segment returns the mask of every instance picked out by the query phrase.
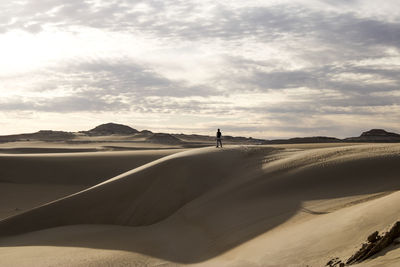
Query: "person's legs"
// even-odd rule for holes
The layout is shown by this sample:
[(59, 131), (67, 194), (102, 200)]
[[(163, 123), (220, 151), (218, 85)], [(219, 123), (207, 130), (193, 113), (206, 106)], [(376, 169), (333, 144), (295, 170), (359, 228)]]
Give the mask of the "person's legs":
[(217, 147), (216, 145), (217, 149), (220, 145), (222, 149), (222, 142), (220, 138), (217, 138)]

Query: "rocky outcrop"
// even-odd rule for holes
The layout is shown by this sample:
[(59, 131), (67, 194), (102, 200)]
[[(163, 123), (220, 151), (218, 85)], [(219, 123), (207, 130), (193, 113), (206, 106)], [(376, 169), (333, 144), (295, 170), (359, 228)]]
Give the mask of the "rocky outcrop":
[(380, 129), (372, 129), (372, 130), (365, 132), (362, 133), (360, 137), (394, 137), (400, 137), (400, 135), (395, 133), (384, 131), (386, 130)]
[(353, 255), (347, 260), (346, 264), (353, 264), (361, 262), (369, 258), (387, 247), (392, 244), (394, 240), (400, 237), (400, 221), (397, 221), (391, 228), (389, 231), (380, 236), (377, 232), (372, 233), (368, 238), (367, 242), (363, 244), (361, 248)]
[(400, 135), (395, 133), (384, 131), (386, 130), (380, 129), (373, 129), (362, 133), (359, 137), (354, 137), (346, 138), (345, 141), (350, 142), (400, 142)]
[(335, 258), (330, 261), (325, 265), (331, 267), (335, 267), (356, 264), (364, 261), (386, 248), (393, 243), (394, 245), (399, 240), (400, 234), (400, 221), (397, 221), (390, 229), (389, 231), (385, 232), (381, 235), (376, 231), (369, 235), (366, 242), (362, 244), (361, 248), (347, 260), (345, 265), (339, 258)]
[(337, 257), (332, 259), (326, 264), (326, 266), (331, 267), (344, 267), (345, 265), (345, 263), (344, 263)]

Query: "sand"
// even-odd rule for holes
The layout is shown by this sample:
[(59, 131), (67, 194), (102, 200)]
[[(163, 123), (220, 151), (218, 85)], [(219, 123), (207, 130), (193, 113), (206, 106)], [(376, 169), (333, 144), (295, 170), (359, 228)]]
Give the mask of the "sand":
[[(369, 234), (376, 230), (381, 231), (400, 219), (400, 178), (400, 144), (315, 144), (308, 145), (246, 146), (230, 146), (219, 149), (208, 147), (181, 151), (163, 150), (116, 152), (80, 152), (74, 153), (1, 155), (2, 169), (8, 178), (1, 185), (7, 185), (15, 194), (2, 194), (2, 203), (16, 203), (25, 209), (18, 214), (0, 221), (0, 266), (172, 266), (179, 265), (214, 266), (324, 266), (327, 261), (336, 256), (346, 259), (356, 251)], [(395, 266), (400, 256), (400, 247), (392, 247), (360, 266)], [(60, 188), (58, 193), (43, 195), (40, 201), (33, 195), (22, 192), (49, 191), (48, 185)], [(17, 166), (26, 166), (17, 171)]]
[[(72, 148), (60, 147), (56, 148), (64, 151), (68, 149), (75, 151), (75, 153), (48, 153), (48, 150), (57, 147), (53, 144), (47, 145), (40, 141), (39, 145), (34, 143), (22, 147), (14, 146), (11, 154), (0, 154), (0, 219), (23, 212), (32, 208), (71, 194), (75, 193), (109, 179), (109, 178), (170, 154), (182, 151), (173, 149), (163, 150), (124, 151), (106, 152), (80, 152), (84, 148), (80, 147)], [(20, 153), (28, 150), (32, 154)], [(7, 149), (11, 149), (9, 145)]]

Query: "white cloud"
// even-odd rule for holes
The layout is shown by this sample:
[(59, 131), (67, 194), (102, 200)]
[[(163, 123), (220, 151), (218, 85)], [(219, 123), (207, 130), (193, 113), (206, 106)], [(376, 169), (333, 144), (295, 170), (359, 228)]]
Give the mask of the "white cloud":
[[(400, 131), (396, 123), (398, 94), (394, 94), (400, 87), (400, 11), (397, 1), (389, 0), (378, 4), (373, 0), (331, 1), (315, 0), (283, 1), (237, 0), (205, 1), (183, 0), (115, 1), (42, 0), (1, 2), (0, 7), (4, 15), (0, 19), (0, 112), (5, 120), (2, 125), (3, 133), (29, 131), (33, 127), (76, 130), (92, 120), (98, 122), (113, 121), (116, 113), (122, 122), (158, 130), (207, 132), (219, 125), (235, 134), (269, 137), (352, 133), (357, 134), (360, 128), (387, 127)], [(18, 114), (31, 114), (37, 122), (33, 123)], [(26, 130), (12, 123), (13, 118), (21, 123)], [(82, 117), (80, 124), (69, 125), (78, 117)], [(383, 112), (390, 113), (385, 121), (381, 120)]]

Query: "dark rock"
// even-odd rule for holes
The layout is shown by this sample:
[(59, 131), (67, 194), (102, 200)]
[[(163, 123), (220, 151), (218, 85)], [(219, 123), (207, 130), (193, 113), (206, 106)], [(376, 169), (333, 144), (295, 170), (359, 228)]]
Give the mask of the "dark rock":
[(337, 257), (332, 259), (326, 264), (326, 266), (331, 267), (342, 267), (346, 265)]
[(374, 232), (369, 236), (368, 236), (367, 240), (372, 243), (378, 240), (379, 233), (380, 232), (376, 231)]
[(364, 243), (360, 249), (346, 261), (346, 264), (353, 264), (362, 261), (362, 260), (369, 251), (374, 247), (374, 243)]
[[(368, 243), (364, 243), (360, 249), (353, 255), (347, 260), (346, 264), (352, 264), (359, 263), (367, 259), (386, 248), (391, 244), (398, 238), (400, 237), (400, 221), (397, 221), (391, 228), (389, 231), (380, 236), (375, 232), (368, 237)], [(373, 240), (372, 242), (369, 240)]]

